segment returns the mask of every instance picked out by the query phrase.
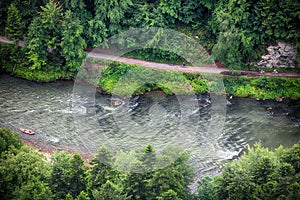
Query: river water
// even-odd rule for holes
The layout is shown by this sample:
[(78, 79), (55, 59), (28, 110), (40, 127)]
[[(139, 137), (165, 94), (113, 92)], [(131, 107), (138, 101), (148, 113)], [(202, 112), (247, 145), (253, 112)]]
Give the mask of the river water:
[(224, 104), (220, 101), (216, 106), (211, 99), (225, 99), (221, 96), (206, 95), (190, 96), (167, 96), (159, 91), (147, 93), (141, 96), (130, 99), (120, 99), (106, 95), (95, 94), (92, 100), (81, 98), (74, 101), (74, 83), (70, 81), (58, 81), (54, 83), (36, 83), (5, 75), (0, 75), (0, 127), (10, 128), (18, 131), (20, 127), (33, 129), (36, 133), (34, 136), (22, 135), (26, 140), (35, 140), (50, 146), (68, 147), (86, 151), (92, 154), (96, 153), (99, 146), (104, 144), (116, 151), (121, 149), (125, 151), (134, 149), (139, 150), (151, 143), (158, 153), (167, 145), (179, 145), (191, 152), (191, 162), (196, 166), (198, 174), (217, 173), (227, 161), (235, 158), (243, 152), (247, 146), (260, 141), (262, 145), (273, 149), (281, 144), (288, 147), (300, 141), (300, 102), (287, 102), (283, 103), (271, 101), (258, 101), (249, 99), (235, 98)]

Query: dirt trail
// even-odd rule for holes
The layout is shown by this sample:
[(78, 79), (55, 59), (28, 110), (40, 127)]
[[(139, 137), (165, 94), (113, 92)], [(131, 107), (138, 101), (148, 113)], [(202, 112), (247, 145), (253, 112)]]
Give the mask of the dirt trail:
[(148, 61), (140, 60), (126, 57), (122, 57), (96, 52), (90, 52), (87, 57), (116, 61), (128, 64), (134, 64), (142, 66), (149, 68), (156, 69), (164, 70), (177, 71), (194, 73), (197, 72), (207, 73), (216, 74), (220, 74), (227, 71), (228, 73), (228, 69), (224, 68), (220, 68), (214, 65), (208, 65), (196, 67), (197, 66), (190, 66), (182, 67), (179, 65), (173, 65), (162, 63), (157, 63)]
[[(141, 60), (125, 57), (121, 57), (106, 53), (92, 51), (88, 53), (88, 57), (91, 58), (96, 58), (100, 59), (116, 61), (128, 64), (134, 64), (146, 67), (148, 68), (164, 70), (175, 71), (194, 73), (198, 73), (221, 74), (229, 74), (229, 72), (228, 68), (222, 67), (218, 67), (214, 64), (201, 66), (190, 66), (182, 67), (179, 65), (171, 65), (162, 63), (158, 63), (147, 61)], [(241, 75), (244, 76), (272, 76), (281, 77), (300, 78), (300, 73), (292, 72), (286, 72), (274, 73), (268, 72), (264, 73), (260, 73), (256, 71), (251, 71), (241, 70)], [(11, 44), (13, 44), (13, 41), (9, 40), (3, 36), (0, 36), (0, 42)], [(17, 45), (22, 46), (24, 45), (24, 41), (20, 41)]]

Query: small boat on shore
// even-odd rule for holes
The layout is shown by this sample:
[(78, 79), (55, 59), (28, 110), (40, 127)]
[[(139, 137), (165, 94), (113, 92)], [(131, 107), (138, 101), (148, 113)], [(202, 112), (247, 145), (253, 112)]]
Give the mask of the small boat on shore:
[(34, 135), (36, 133), (34, 131), (22, 128), (20, 128), (20, 131), (23, 133), (31, 135)]

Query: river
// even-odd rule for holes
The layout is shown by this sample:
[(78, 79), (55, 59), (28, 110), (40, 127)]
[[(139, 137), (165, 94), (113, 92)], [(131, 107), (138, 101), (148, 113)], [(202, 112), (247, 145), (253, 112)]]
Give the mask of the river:
[(20, 127), (33, 129), (36, 133), (34, 136), (22, 135), (26, 140), (34, 140), (50, 146), (68, 147), (85, 151), (94, 154), (100, 145), (104, 144), (116, 151), (121, 149), (125, 151), (135, 149), (140, 149), (151, 143), (158, 152), (169, 144), (182, 146), (191, 152), (191, 162), (196, 166), (198, 174), (210, 174), (217, 173), (227, 161), (235, 158), (243, 152), (247, 146), (259, 141), (266, 147), (273, 149), (281, 145), (289, 147), (296, 143), (300, 140), (300, 102), (289, 102), (260, 101), (242, 98), (233, 98), (225, 105), (221, 105), (220, 113), (215, 111), (213, 104), (209, 95), (187, 96), (166, 96), (161, 91), (152, 92), (130, 99), (119, 99), (97, 93), (92, 101), (86, 100), (75, 101), (76, 105), (74, 107), (74, 83), (70, 81), (59, 81), (52, 83), (36, 83), (5, 75), (0, 75), (0, 127), (10, 128), (18, 131)]

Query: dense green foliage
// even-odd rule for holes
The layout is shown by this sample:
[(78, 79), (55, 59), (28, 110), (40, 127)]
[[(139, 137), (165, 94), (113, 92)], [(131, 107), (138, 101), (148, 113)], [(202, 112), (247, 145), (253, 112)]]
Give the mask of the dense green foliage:
[[(143, 93), (147, 91), (161, 89), (167, 94), (191, 94), (196, 93), (194, 89), (198, 89), (197, 92), (202, 93), (206, 92), (205, 81), (202, 84), (202, 88), (198, 80), (199, 84), (194, 84), (190, 84), (191, 81), (185, 78), (184, 74), (179, 72), (171, 71), (154, 70), (134, 65), (128, 65), (120, 63), (113, 63), (104, 69), (101, 76), (99, 81), (99, 85), (105, 92), (121, 96), (130, 96)], [(191, 87), (194, 85), (195, 88)]]
[(24, 25), (21, 20), (20, 13), (19, 15), (19, 10), (13, 5), (15, 4), (11, 4), (8, 9), (7, 14), (8, 15), (7, 18), (5, 30), (5, 36), (9, 39), (13, 40), (16, 42), (17, 42), (21, 39), (23, 34), (22, 32)]
[[(220, 174), (214, 177), (203, 177), (198, 182), (198, 188), (196, 194), (191, 194), (188, 186), (192, 183), (194, 175), (193, 169), (187, 162), (189, 154), (177, 147), (167, 146), (159, 157), (152, 146), (148, 145), (142, 151), (120, 152), (115, 154), (104, 146), (100, 147), (98, 153), (90, 162), (88, 166), (84, 166), (84, 162), (78, 154), (72, 155), (65, 152), (55, 152), (51, 158), (51, 162), (42, 155), (30, 147), (22, 145), (15, 133), (9, 130), (0, 129), (1, 152), (0, 161), (0, 199), (55, 199), (78, 200), (82, 199), (119, 200), (133, 199), (150, 200), (183, 200), (192, 199), (207, 200), (240, 199), (300, 199), (300, 142), (289, 149), (281, 146), (273, 151), (263, 147), (259, 144), (249, 147), (247, 151), (240, 159), (232, 161), (226, 165)], [(160, 163), (164, 163), (166, 167), (155, 169)]]
[(52, 161), (53, 161), (50, 181), (51, 185), (51, 189), (54, 195), (54, 199), (60, 199), (65, 198), (66, 195), (69, 194), (74, 197), (77, 197), (81, 191), (86, 191), (86, 169), (83, 164), (84, 162), (80, 156), (80, 155), (76, 154), (72, 156), (66, 152), (62, 151), (63, 152), (57, 152), (52, 155)]
[(11, 130), (7, 130), (0, 128), (0, 155), (2, 158), (2, 153), (7, 151), (11, 149), (20, 149), (22, 145), (21, 141), (19, 139), (19, 135), (18, 135), (12, 131)]
[(85, 57), (84, 49), (86, 44), (83, 38), (82, 39), (83, 28), (79, 19), (70, 11), (68, 11), (63, 15), (61, 7), (53, 1), (50, 1), (45, 7), (41, 7), (42, 10), (39, 16), (35, 18), (29, 28), (26, 47), (28, 50), (27, 54), (30, 62), (31, 62), (29, 70), (44, 70), (48, 68), (55, 67), (53, 70), (65, 72), (69, 71), (74, 72), (78, 70), (82, 63)]
[[(209, 52), (213, 51), (213, 56), (230, 68), (239, 68), (256, 60), (265, 50), (266, 46), (277, 41), (285, 41), (298, 44), (300, 39), (300, 30), (299, 26), (300, 14), (300, 1), (286, 0), (255, 0), (199, 0), (195, 1), (179, 0), (172, 1), (160, 0), (149, 1), (145, 0), (82, 0), (78, 1), (72, 0), (52, 0), (48, 1), (24, 0), (17, 0), (9, 1), (5, 0), (0, 2), (0, 24), (6, 34), (9, 38), (18, 39), (23, 36), (28, 42), (29, 59), (34, 68), (47, 64), (53, 64), (47, 62), (50, 57), (59, 56), (53, 61), (55, 65), (64, 65), (61, 56), (66, 55), (66, 50), (61, 53), (66, 45), (78, 40), (78, 44), (75, 48), (84, 47), (85, 42), (90, 47), (95, 47), (110, 37), (132, 27), (154, 27), (171, 28), (195, 37)], [(138, 56), (144, 58), (171, 58), (177, 56), (159, 49), (151, 50), (146, 48), (136, 52)], [(67, 23), (70, 16), (74, 19), (67, 36), (63, 34), (66, 27), (63, 23)], [(74, 55), (64, 58), (70, 63), (69, 59), (76, 59)], [(59, 47), (63, 36), (64, 43)], [(54, 50), (47, 53), (47, 48)], [(77, 36), (72, 38), (69, 34)]]
[[(85, 166), (81, 157), (77, 154), (71, 155), (64, 151), (59, 152), (55, 152), (49, 160), (29, 146), (23, 146), (19, 139), (15, 135), (11, 130), (0, 129), (1, 154), (0, 161), (0, 198), (4, 200), (19, 199), (52, 199), (85, 200), (90, 199), (95, 200), (99, 199), (108, 200), (145, 199), (149, 200), (164, 199), (190, 199), (191, 195), (189, 186), (193, 180), (194, 174), (193, 167), (186, 163), (190, 155), (180, 148), (168, 146), (162, 153), (159, 157), (150, 144), (141, 151), (121, 152), (114, 153), (104, 146), (100, 147), (97, 155)], [(154, 170), (161, 162), (166, 162), (162, 169)]]
[(227, 66), (234, 68), (240, 68), (244, 64), (250, 63), (259, 58), (259, 57), (265, 50), (266, 45), (278, 41), (289, 41), (295, 44), (300, 38), (299, 20), (300, 8), (300, 2), (289, 0), (280, 0), (276, 1), (266, 0), (255, 1), (249, 0), (220, 0), (214, 12), (211, 21), (213, 31), (217, 36), (217, 41), (213, 49), (214, 56), (221, 61)]
[(226, 88), (227, 93), (240, 97), (250, 97), (258, 99), (273, 99), (277, 100), (283, 97), (294, 99), (298, 99), (300, 96), (300, 78), (291, 78), (293, 79), (288, 78), (268, 77), (228, 77), (224, 76), (224, 84)]
[[(17, 40), (24, 36), (26, 40), (25, 48), (18, 49), (17, 47), (6, 47), (5, 45), (1, 45), (1, 49), (3, 48), (8, 50), (9, 52), (1, 51), (1, 56), (7, 54), (11, 55), (5, 59), (1, 59), (1, 66), (5, 68), (7, 71), (29, 80), (44, 81), (49, 81), (64, 78), (70, 78), (74, 77), (86, 56), (84, 49), (86, 46), (86, 42), (83, 33), (84, 28), (80, 19), (78, 19), (76, 14), (69, 10), (63, 12), (62, 8), (56, 1), (50, 1), (44, 6), (38, 7), (39, 13), (36, 13), (34, 17), (28, 18), (33, 20), (29, 24), (21, 20), (22, 14), (19, 15), (17, 8), (13, 5), (20, 5), (16, 2), (12, 3), (8, 10), (7, 24), (5, 28), (5, 33), (9, 39)], [(26, 6), (26, 9), (22, 9), (22, 13), (28, 11)], [(28, 24), (29, 26), (25, 28), (23, 24)], [(26, 1), (21, 1), (21, 6)], [(29, 0), (27, 3), (30, 5)], [(74, 6), (74, 1), (72, 5)], [(31, 4), (36, 5), (36, 3)]]
[(224, 87), (224, 91), (221, 92), (238, 97), (249, 97), (259, 99), (272, 99), (277, 100), (283, 97), (294, 99), (300, 98), (300, 78), (295, 78), (261, 77), (225, 76), (213, 79), (214, 76), (209, 77), (206, 75), (194, 73), (183, 73), (179, 72), (154, 70), (141, 67), (134, 65), (129, 65), (118, 63), (112, 63), (111, 65), (103, 70), (98, 84), (106, 93), (124, 96), (128, 96), (140, 94), (147, 91), (161, 89), (167, 94), (186, 94), (212, 92), (219, 93), (218, 89), (213, 86), (218, 84), (218, 80), (223, 80), (225, 86), (220, 86), (220, 88)]
[(23, 146), (21, 142), (14, 132), (10, 131), (11, 130), (0, 129), (1, 152), (0, 161), (0, 199), (52, 199), (52, 194), (48, 184), (47, 183), (50, 173), (49, 175), (50, 166), (43, 160), (43, 156), (33, 149), (26, 146)]
[(299, 143), (288, 149), (280, 147), (274, 151), (270, 151), (258, 144), (253, 147), (249, 147), (247, 153), (239, 160), (234, 161), (226, 165), (221, 174), (213, 178), (204, 178), (199, 181), (198, 195), (198, 199), (212, 199), (210, 200), (225, 199), (300, 199), (300, 172), (299, 168), (300, 156), (300, 145)]
[[(298, 51), (297, 57), (299, 62), (300, 50), (300, 30), (299, 26), (300, 14), (300, 1), (284, 0), (256, 0), (199, 0), (195, 1), (183, 0), (168, 1), (164, 0), (69, 0), (15, 0), (11, 1), (3, 0), (0, 4), (0, 33), (16, 41), (22, 37), (26, 42), (25, 48), (10, 47), (1, 44), (0, 49), (1, 61), (1, 68), (8, 72), (29, 80), (42, 81), (48, 81), (73, 78), (87, 56), (83, 49), (87, 47), (93, 48), (100, 45), (107, 46), (107, 39), (112, 36), (135, 27), (157, 27), (174, 29), (194, 38), (211, 53), (213, 58), (220, 61), (231, 69), (253, 69), (247, 65), (260, 57), (264, 52), (267, 46), (277, 41), (284, 41), (296, 44)], [(106, 92), (111, 93), (115, 92), (120, 95), (139, 94), (149, 90), (162, 89), (166, 94), (177, 93), (188, 93), (190, 85), (195, 92), (202, 93), (211, 90), (203, 80), (202, 75), (195, 75), (155, 71), (134, 67), (134, 72), (139, 75), (138, 79), (144, 79), (149, 83), (143, 84), (137, 81), (133, 84), (125, 83), (124, 88), (114, 87), (121, 79), (120, 79), (131, 67), (117, 65), (115, 69), (108, 68), (104, 70), (103, 76), (98, 83)], [(295, 99), (299, 97), (299, 79), (294, 80), (270, 78), (242, 78), (232, 79), (225, 77), (226, 92), (238, 96), (247, 96), (264, 99), (277, 99), (282, 96)], [(163, 41), (159, 39), (161, 29), (158, 29), (153, 38), (144, 46), (126, 55), (142, 59), (170, 63), (183, 63), (185, 59), (181, 57), (187, 50), (182, 47), (180, 41), (174, 41), (171, 49), (160, 49), (160, 47), (169, 44), (167, 40)], [(142, 34), (140, 38), (130, 39), (126, 38), (115, 41), (122, 44), (127, 43), (132, 46), (144, 39)], [(174, 88), (174, 81), (179, 81), (178, 88)], [(173, 75), (180, 79), (173, 78), (169, 81)], [(117, 88), (122, 91), (112, 91)], [(148, 48), (148, 43), (153, 48)], [(183, 53), (180, 57), (179, 52)]]
[(50, 67), (51, 66), (47, 66), (45, 69), (39, 70), (30, 70), (28, 69), (29, 61), (24, 48), (19, 47), (2, 43), (0, 43), (0, 52), (1, 56), (5, 57), (5, 59), (1, 59), (0, 62), (0, 69), (9, 73), (14, 74), (19, 77), (20, 77), (24, 78), (28, 80), (39, 81), (45, 82), (52, 81), (59, 79), (67, 79), (74, 76), (74, 72), (57, 70), (58, 69), (54, 66)]

